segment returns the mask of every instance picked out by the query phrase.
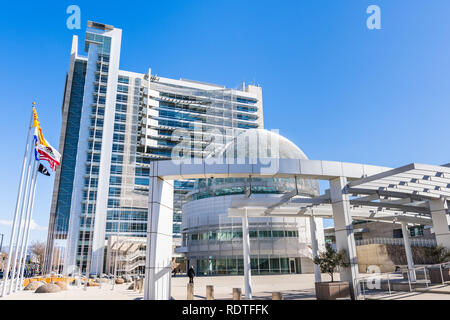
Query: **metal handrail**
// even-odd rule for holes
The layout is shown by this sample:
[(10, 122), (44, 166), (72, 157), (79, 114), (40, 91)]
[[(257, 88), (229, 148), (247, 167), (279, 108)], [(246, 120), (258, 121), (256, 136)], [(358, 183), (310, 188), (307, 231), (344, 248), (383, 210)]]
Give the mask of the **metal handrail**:
[[(424, 274), (425, 282), (426, 287), (428, 288), (427, 269), (435, 267), (439, 267), (440, 271), (442, 284), (445, 284), (442, 268), (447, 265), (450, 266), (450, 261), (447, 262), (411, 268), (406, 267), (401, 269), (397, 271), (388, 272), (377, 274), (380, 278), (386, 275), (388, 283), (388, 288), (389, 294), (392, 294), (389, 275), (402, 273), (406, 271), (408, 282), (409, 287), (409, 291), (412, 292), (412, 288), (410, 274), (411, 271), (415, 272), (417, 270), (423, 270)], [(366, 275), (356, 277), (357, 285), (361, 286), (362, 282), (363, 296), (365, 300), (366, 295), (365, 288), (364, 284), (366, 283), (367, 279), (373, 278), (375, 275)]]
[[(361, 245), (376, 244), (383, 244), (400, 245), (404, 245), (404, 242), (402, 238), (392, 238), (380, 237), (376, 237), (374, 238), (359, 240), (355, 240), (355, 242), (357, 246)], [(437, 245), (436, 240), (432, 239), (417, 239), (411, 238), (410, 241), (411, 246), (432, 247)]]
[(137, 257), (144, 256), (146, 255), (146, 251), (144, 250), (139, 250), (137, 251), (136, 251), (127, 255), (119, 255), (118, 260), (121, 261), (126, 261), (133, 260)]
[(125, 268), (119, 269), (119, 271), (123, 271), (127, 272), (131, 271), (137, 267), (146, 265), (145, 264), (145, 260), (139, 260), (133, 263), (134, 264), (128, 265), (128, 264), (123, 267)]

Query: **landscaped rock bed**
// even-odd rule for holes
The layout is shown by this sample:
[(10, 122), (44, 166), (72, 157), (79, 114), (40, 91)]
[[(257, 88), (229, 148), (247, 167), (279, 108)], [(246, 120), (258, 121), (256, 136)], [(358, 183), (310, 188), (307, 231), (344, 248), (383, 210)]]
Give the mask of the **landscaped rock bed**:
[(34, 291), (40, 287), (44, 285), (44, 283), (40, 281), (34, 281), (32, 282), (31, 282), (23, 289), (29, 291)]
[(36, 289), (35, 293), (56, 293), (61, 291), (61, 289), (58, 285), (51, 283), (49, 284), (47, 284), (43, 285)]

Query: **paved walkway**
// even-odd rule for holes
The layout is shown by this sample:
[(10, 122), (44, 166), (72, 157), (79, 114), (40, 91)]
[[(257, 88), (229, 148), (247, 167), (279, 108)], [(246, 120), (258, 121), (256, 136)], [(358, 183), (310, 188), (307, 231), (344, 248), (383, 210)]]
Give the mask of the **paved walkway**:
[[(315, 299), (314, 278), (314, 274), (297, 274), (293, 275), (278, 275), (252, 276), (252, 290), (254, 299), (272, 299), (272, 292), (282, 292), (285, 300), (302, 299)], [(244, 294), (244, 276), (217, 276), (215, 277), (196, 277), (194, 280), (194, 299), (202, 300), (206, 298), (206, 285), (214, 285), (214, 293), (215, 299), (232, 299), (232, 288), (241, 288)], [(188, 282), (186, 277), (176, 277), (172, 279), (172, 297), (177, 300), (186, 298), (187, 289), (186, 288)], [(329, 280), (328, 275), (323, 275), (323, 280)]]
[[(70, 286), (68, 291), (62, 291), (58, 293), (38, 294), (28, 291), (19, 291), (0, 299), (1, 300), (129, 300), (142, 299), (143, 295), (136, 291), (128, 290), (129, 284), (115, 285), (113, 291), (111, 283), (104, 283), (101, 288), (97, 287), (88, 287), (86, 291), (81, 287)], [(272, 292), (279, 291), (283, 292), (285, 299), (315, 299), (314, 282), (314, 274), (297, 274), (295, 275), (278, 275), (256, 276), (252, 277), (254, 299), (271, 299)], [(206, 297), (206, 285), (214, 285), (214, 291), (215, 299), (232, 299), (232, 288), (241, 288), (243, 293), (244, 283), (244, 276), (218, 276), (216, 277), (196, 277), (194, 287), (194, 300), (204, 300)], [(173, 299), (180, 300), (186, 299), (188, 278), (184, 276), (180, 276), (172, 278), (172, 295)], [(324, 280), (328, 279), (328, 275), (323, 275)]]
[[(69, 291), (62, 291), (58, 293), (40, 294), (28, 291), (19, 291), (5, 297), (0, 298), (0, 300), (141, 300), (144, 295), (136, 291), (126, 289), (131, 284), (115, 285), (113, 290), (113, 287), (111, 283), (105, 283), (100, 287), (89, 287), (85, 291), (83, 287), (70, 286)], [(297, 275), (280, 275), (252, 276), (253, 299), (271, 299), (272, 292), (282, 292), (285, 300), (315, 300), (314, 281), (314, 274), (299, 274)], [(244, 288), (244, 276), (218, 276), (216, 277), (196, 277), (194, 287), (194, 300), (204, 300), (206, 293), (206, 285), (214, 285), (214, 295), (217, 300), (232, 299), (232, 288)], [(450, 285), (445, 286), (439, 285), (428, 288), (426, 292), (393, 292), (390, 296), (388, 292), (376, 292), (365, 297), (369, 299), (390, 300), (450, 300)], [(172, 278), (172, 295), (173, 299), (180, 300), (186, 299), (188, 278), (183, 276)], [(322, 275), (324, 282), (329, 280), (328, 275)], [(340, 277), (336, 274), (336, 281)]]

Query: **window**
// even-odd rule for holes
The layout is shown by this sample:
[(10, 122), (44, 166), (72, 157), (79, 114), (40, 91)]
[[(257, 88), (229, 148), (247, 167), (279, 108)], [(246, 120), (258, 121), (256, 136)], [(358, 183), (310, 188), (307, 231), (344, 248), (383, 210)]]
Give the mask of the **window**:
[(102, 107), (93, 107), (92, 109), (92, 113), (93, 115), (98, 114), (96, 115), (104, 116), (104, 110), (106, 110)]
[(121, 83), (125, 84), (129, 84), (129, 79), (128, 77), (120, 76), (118, 78), (118, 82)]
[(121, 192), (121, 189), (116, 187), (112, 187), (110, 188), (109, 189), (109, 196), (120, 196)]
[(402, 230), (403, 229), (394, 229), (393, 232), (393, 238), (401, 238), (403, 237)]
[(118, 133), (114, 133), (113, 138), (113, 142), (121, 142), (123, 143), (125, 139), (125, 135), (123, 134)]
[(112, 152), (116, 152), (121, 153), (124, 151), (124, 145), (122, 144), (113, 144), (112, 151)]
[(424, 226), (419, 226), (417, 227), (413, 227), (409, 229), (410, 235), (412, 237), (420, 237), (424, 235)]
[(106, 101), (107, 100), (103, 97), (99, 97), (98, 100), (98, 104), (101, 105), (105, 105)]
[(127, 110), (127, 105), (123, 104), (118, 104), (120, 103), (116, 104), (116, 111), (119, 112), (126, 112)]
[(284, 237), (285, 235), (284, 236), (284, 231), (278, 231), (274, 230), (273, 232), (272, 230), (272, 236), (275, 237)]
[(129, 98), (125, 95), (121, 94), (117, 94), (116, 100), (119, 102), (127, 102), (127, 98)]
[(126, 126), (123, 124), (115, 124), (114, 127), (114, 131), (119, 132), (125, 132), (125, 130)]
[(91, 142), (89, 142), (88, 145), (88, 149), (90, 150), (95, 149), (93, 150), (100, 151), (101, 149), (101, 143), (99, 142), (94, 143), (94, 144)]
[(111, 158), (111, 162), (114, 163), (122, 163), (123, 161), (123, 155), (113, 154)]
[(135, 184), (137, 185), (141, 185), (148, 186), (149, 184), (149, 179), (147, 178), (142, 178), (136, 177), (135, 180)]
[(126, 122), (126, 115), (124, 114), (116, 113), (115, 116), (115, 122)]
[(108, 207), (113, 208), (119, 207), (120, 205), (120, 200), (116, 199), (108, 199)]
[(110, 185), (121, 185), (122, 182), (122, 178), (119, 176), (110, 176)]
[(87, 157), (87, 161), (95, 162), (96, 163), (100, 162), (100, 154), (96, 153), (88, 153)]
[(122, 166), (115, 165), (111, 165), (111, 174), (121, 174), (122, 172)]
[(98, 183), (98, 178), (91, 178), (87, 177), (89, 178), (85, 178), (84, 182), (84, 186), (87, 187), (89, 186), (89, 183), (91, 187), (97, 187)]
[(137, 176), (141, 176), (148, 177), (149, 175), (150, 168), (149, 170), (149, 168), (145, 168), (137, 167), (135, 170), (135, 175)]
[(118, 85), (117, 90), (117, 92), (126, 93), (128, 93), (128, 86), (124, 85)]
[(259, 237), (262, 238), (270, 238), (271, 236), (271, 231), (259, 231)]

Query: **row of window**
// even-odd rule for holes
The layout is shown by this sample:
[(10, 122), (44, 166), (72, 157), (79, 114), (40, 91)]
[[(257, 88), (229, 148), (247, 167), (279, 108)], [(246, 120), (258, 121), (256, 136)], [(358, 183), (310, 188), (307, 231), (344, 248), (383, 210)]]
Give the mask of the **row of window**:
[(146, 232), (147, 224), (145, 223), (140, 223), (124, 222), (120, 222), (120, 230), (118, 230), (119, 226), (119, 222), (107, 222), (106, 225), (106, 232)]
[[(301, 265), (298, 257), (294, 259), (285, 257), (252, 257), (250, 260), (252, 274), (278, 274), (297, 273), (301, 272)], [(229, 275), (243, 274), (244, 270), (243, 261), (242, 257), (226, 257), (222, 258), (218, 257), (219, 258), (197, 259), (197, 265), (196, 272), (200, 275), (231, 274)]]
[[(194, 241), (199, 240), (208, 240), (229, 241), (235, 239), (242, 239), (242, 231), (230, 231), (210, 232), (212, 231), (204, 233), (194, 233), (186, 235), (186, 239)], [(270, 238), (293, 237), (298, 237), (298, 231), (296, 230), (291, 231), (281, 230), (260, 230), (258, 231), (254, 230), (249, 232), (250, 238)]]
[(131, 210), (108, 210), (107, 215), (107, 219), (110, 220), (126, 220), (143, 221), (147, 221), (147, 211)]

